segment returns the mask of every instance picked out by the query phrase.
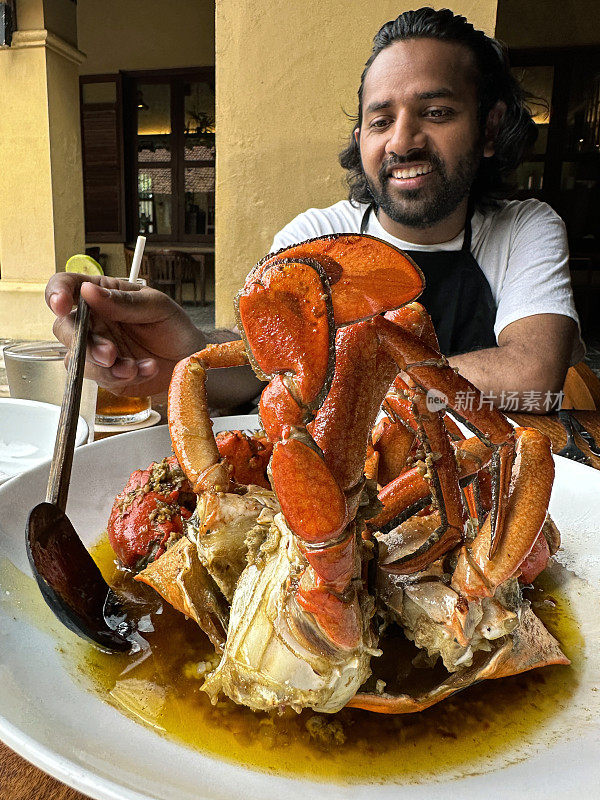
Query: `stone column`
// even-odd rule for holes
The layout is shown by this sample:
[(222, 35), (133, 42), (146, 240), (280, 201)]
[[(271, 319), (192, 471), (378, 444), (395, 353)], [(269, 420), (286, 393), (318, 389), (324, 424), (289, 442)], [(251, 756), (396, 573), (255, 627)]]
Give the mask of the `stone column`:
[(64, 0), (25, 0), (19, 4), (17, 26), (11, 48), (0, 48), (0, 337), (34, 339), (51, 338), (52, 315), (43, 299), (45, 285), (50, 276), (64, 267), (67, 257), (85, 248), (79, 104), (78, 66), (85, 56), (76, 48), (76, 5)]

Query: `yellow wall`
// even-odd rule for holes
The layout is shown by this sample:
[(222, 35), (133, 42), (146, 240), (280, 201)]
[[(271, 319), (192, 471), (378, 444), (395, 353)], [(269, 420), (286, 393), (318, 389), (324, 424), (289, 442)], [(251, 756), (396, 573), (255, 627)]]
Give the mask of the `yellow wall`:
[(73, 0), (17, 0), (17, 22), (19, 31), (26, 31), (46, 29), (73, 46), (77, 47), (77, 20), (76, 11), (73, 6)]
[(81, 140), (80, 128), (78, 64), (51, 51), (47, 53), (48, 106), (53, 194), (53, 211), (55, 223), (55, 261), (58, 269), (63, 269), (69, 256), (85, 250)]
[(43, 280), (51, 263), (54, 268), (54, 233), (51, 186), (51, 171), (47, 103), (46, 53), (44, 47), (21, 49), (17, 46), (0, 52), (0, 175), (0, 264), (2, 280)]
[(600, 43), (600, 5), (598, 0), (527, 0), (499, 0), (498, 5), (496, 36), (512, 48), (581, 46)]
[(78, 0), (78, 47), (88, 55), (81, 68), (81, 74), (113, 73), (123, 70), (169, 69), (179, 67), (209, 66), (214, 64), (214, 0)]
[(44, 28), (44, 5), (43, 0), (19, 0), (18, 9), (18, 27), (19, 31), (28, 30), (35, 30)]
[[(43, 291), (48, 278), (64, 265), (67, 256), (83, 248), (83, 202), (78, 107), (78, 51), (58, 36), (42, 27), (48, 0), (24, 0), (20, 6), (19, 29), (14, 35), (12, 48), (0, 50), (0, 225), (0, 337), (45, 338), (51, 335), (52, 316), (43, 301)], [(67, 21), (58, 14), (57, 18), (63, 24)]]
[[(253, 263), (269, 249), (274, 234), (293, 217), (310, 206), (324, 207), (348, 196), (336, 157), (352, 127), (342, 111), (356, 112), (356, 93), (362, 68), (369, 55), (373, 36), (383, 23), (416, 4), (387, 0), (374, 3), (363, 0), (313, 0), (306, 2), (283, 0), (218, 0), (216, 24), (217, 90), (216, 282), (217, 326), (233, 325), (232, 300)], [(492, 35), (495, 27), (496, 0), (460, 0), (432, 5), (465, 14), (475, 26)]]
[[(73, 0), (43, 0), (44, 8), (44, 27), (61, 38), (68, 43), (76, 47), (78, 43), (77, 36), (77, 15), (73, 9)], [(23, 26), (19, 15), (18, 21), (19, 27)]]

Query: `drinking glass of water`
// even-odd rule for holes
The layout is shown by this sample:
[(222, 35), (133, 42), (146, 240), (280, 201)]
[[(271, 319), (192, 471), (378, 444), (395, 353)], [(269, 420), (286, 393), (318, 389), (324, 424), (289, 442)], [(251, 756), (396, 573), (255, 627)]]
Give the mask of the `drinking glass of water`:
[[(18, 342), (4, 348), (4, 360), (11, 397), (45, 402), (61, 406), (67, 375), (65, 364), (67, 348), (57, 341), (37, 341), (35, 342)], [(88, 442), (93, 441), (96, 403), (97, 384), (93, 381), (84, 378), (80, 408), (80, 414), (85, 420), (88, 426)]]

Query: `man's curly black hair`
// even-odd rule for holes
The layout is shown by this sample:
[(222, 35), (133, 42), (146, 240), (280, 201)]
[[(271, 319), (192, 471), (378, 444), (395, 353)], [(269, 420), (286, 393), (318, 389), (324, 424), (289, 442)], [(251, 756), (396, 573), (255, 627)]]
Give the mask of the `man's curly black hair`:
[(505, 47), (499, 42), (476, 29), (462, 16), (456, 15), (448, 9), (436, 10), (426, 7), (417, 10), (407, 11), (383, 25), (374, 38), (372, 53), (365, 65), (358, 92), (358, 112), (348, 145), (339, 155), (340, 165), (348, 171), (346, 178), (350, 190), (349, 200), (361, 203), (371, 203), (372, 199), (362, 167), (359, 147), (353, 134), (361, 125), (364, 82), (370, 67), (378, 55), (386, 48), (395, 42), (418, 38), (429, 38), (458, 43), (472, 51), (478, 72), (478, 113), (482, 136), (485, 129), (488, 113), (500, 99), (507, 105), (494, 141), (495, 155), (482, 159), (471, 190), (471, 200), (477, 204), (485, 204), (507, 195), (510, 188), (507, 184), (507, 178), (518, 165), (537, 138), (537, 130), (526, 103), (526, 95), (511, 73)]

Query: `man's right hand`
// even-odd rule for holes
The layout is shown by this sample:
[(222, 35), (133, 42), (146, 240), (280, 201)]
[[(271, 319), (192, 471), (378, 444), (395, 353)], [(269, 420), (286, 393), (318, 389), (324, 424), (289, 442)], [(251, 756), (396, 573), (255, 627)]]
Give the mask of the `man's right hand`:
[(90, 277), (72, 273), (57, 273), (48, 282), (45, 293), (46, 302), (57, 317), (53, 329), (55, 335), (65, 346), (70, 346), (74, 325), (74, 311), (80, 292), (90, 307), (90, 328), (86, 360), (86, 376), (116, 394), (133, 396), (156, 394), (167, 389), (174, 366), (181, 359), (202, 348), (206, 338), (193, 324), (179, 305), (162, 292), (149, 288), (142, 288), (125, 280), (106, 277)]

